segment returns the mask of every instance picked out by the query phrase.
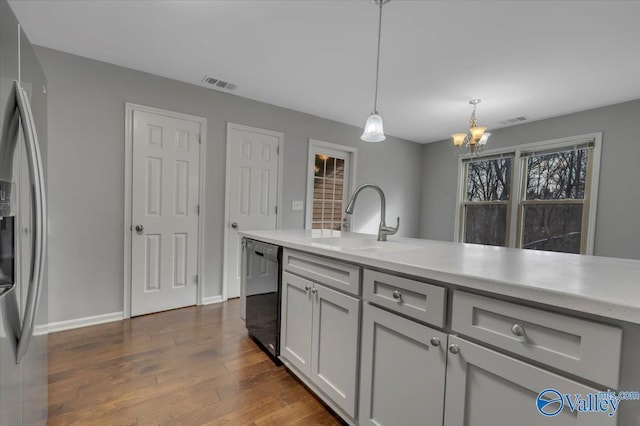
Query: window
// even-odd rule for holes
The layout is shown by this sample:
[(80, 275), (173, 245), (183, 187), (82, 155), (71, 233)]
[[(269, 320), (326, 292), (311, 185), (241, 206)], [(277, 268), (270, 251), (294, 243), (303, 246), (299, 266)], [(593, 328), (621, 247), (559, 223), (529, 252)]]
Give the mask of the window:
[(346, 201), (352, 190), (351, 186), (356, 150), (351, 148), (310, 139), (309, 144), (308, 181), (307, 179), (306, 229), (341, 231), (348, 220), (344, 211), (346, 207)]
[(457, 230), (460, 240), (464, 242), (539, 250), (575, 253), (592, 253), (601, 133), (578, 137), (518, 146), (482, 157), (462, 159), (462, 185), (460, 196), (460, 217)]
[(344, 190), (344, 179), (345, 159), (332, 157), (326, 154), (315, 154), (314, 165), (314, 173), (313, 196), (312, 229), (322, 229), (341, 230)]
[(587, 197), (590, 191), (590, 173), (593, 145), (574, 147), (558, 152), (546, 152), (522, 153), (524, 176), (519, 215), (521, 225), (520, 244), (522, 248), (575, 253), (584, 253), (587, 233), (585, 226), (588, 222)]
[(464, 242), (503, 246), (508, 245), (508, 224), (511, 205), (512, 154), (504, 157), (475, 159), (466, 162), (465, 169), (465, 201), (463, 205), (464, 229)]

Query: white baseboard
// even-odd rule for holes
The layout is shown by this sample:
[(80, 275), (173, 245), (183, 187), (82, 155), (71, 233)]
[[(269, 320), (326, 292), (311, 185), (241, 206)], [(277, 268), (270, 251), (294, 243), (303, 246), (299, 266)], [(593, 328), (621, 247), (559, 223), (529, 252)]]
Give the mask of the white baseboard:
[[(124, 319), (124, 312), (116, 312), (68, 320), (41, 325), (36, 325), (34, 329), (34, 334), (39, 335), (78, 328), (112, 322), (122, 320)], [(222, 294), (217, 296), (204, 297), (201, 304), (205, 305), (224, 302)]]
[(67, 330), (100, 324), (122, 320), (124, 319), (124, 313), (122, 312), (116, 312), (68, 320), (50, 323), (45, 325), (36, 326), (34, 332), (36, 335), (49, 333)]
[(224, 302), (224, 299), (222, 295), (217, 295), (219, 296), (203, 297), (202, 302), (203, 305), (206, 305), (211, 304)]

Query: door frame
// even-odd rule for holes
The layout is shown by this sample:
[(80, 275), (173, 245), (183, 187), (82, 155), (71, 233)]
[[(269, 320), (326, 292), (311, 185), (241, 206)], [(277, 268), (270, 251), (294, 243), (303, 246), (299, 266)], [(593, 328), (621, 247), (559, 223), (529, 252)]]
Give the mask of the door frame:
[(282, 205), (282, 199), (284, 144), (284, 133), (235, 123), (227, 122), (226, 135), (225, 192), (224, 202), (225, 206), (224, 221), (223, 245), (222, 286), (222, 301), (228, 300), (228, 270), (227, 266), (228, 260), (229, 217), (230, 201), (230, 191), (231, 181), (230, 170), (231, 150), (229, 149), (231, 142), (230, 134), (232, 130), (238, 130), (259, 133), (271, 136), (278, 138), (278, 167), (276, 205), (277, 209), (276, 218), (276, 229), (281, 229)]
[[(348, 152), (351, 158), (349, 164), (350, 170), (348, 175), (349, 181), (348, 189), (349, 195), (347, 198), (353, 193), (356, 187), (355, 183), (356, 179), (357, 156), (358, 148), (318, 140), (309, 138), (307, 155), (308, 161), (306, 172), (306, 187), (305, 210), (305, 229), (312, 229), (312, 215), (313, 193), (314, 178), (311, 173), (315, 163), (315, 155), (312, 154), (314, 150), (323, 148), (333, 150)], [(352, 230), (355, 222), (354, 221), (352, 217), (349, 223)]]
[(207, 123), (206, 118), (132, 103), (125, 102), (125, 159), (124, 182), (124, 276), (123, 311), (123, 318), (131, 318), (131, 296), (132, 284), (131, 279), (132, 267), (131, 263), (132, 257), (132, 191), (133, 159), (133, 112), (137, 111), (151, 113), (199, 123), (200, 127), (199, 186), (198, 201), (199, 205), (198, 224), (198, 239), (197, 270), (198, 278), (196, 304), (203, 305), (203, 279), (204, 251), (205, 207), (206, 163), (206, 138)]

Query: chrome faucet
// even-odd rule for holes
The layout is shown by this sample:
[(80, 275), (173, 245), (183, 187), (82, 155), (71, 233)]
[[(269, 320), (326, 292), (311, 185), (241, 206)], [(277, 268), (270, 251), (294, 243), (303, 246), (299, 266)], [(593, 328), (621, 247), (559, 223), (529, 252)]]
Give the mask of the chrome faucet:
[(354, 193), (352, 195), (345, 211), (349, 215), (353, 214), (354, 207), (357, 197), (361, 191), (367, 188), (372, 188), (379, 194), (381, 202), (381, 213), (378, 234), (378, 241), (387, 241), (387, 235), (393, 235), (399, 230), (400, 218), (397, 218), (397, 224), (396, 228), (387, 226), (385, 221), (386, 213), (385, 214), (386, 204), (385, 196), (381, 188), (373, 184), (363, 184), (355, 189)]

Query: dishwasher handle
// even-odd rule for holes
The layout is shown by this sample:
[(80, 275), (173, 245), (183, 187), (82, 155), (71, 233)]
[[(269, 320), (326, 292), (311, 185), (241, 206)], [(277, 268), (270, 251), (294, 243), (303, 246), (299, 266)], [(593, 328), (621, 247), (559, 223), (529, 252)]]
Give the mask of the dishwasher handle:
[(270, 261), (278, 262), (278, 254), (280, 247), (275, 245), (261, 242), (256, 240), (246, 239), (246, 248), (249, 254), (254, 254), (263, 258)]

